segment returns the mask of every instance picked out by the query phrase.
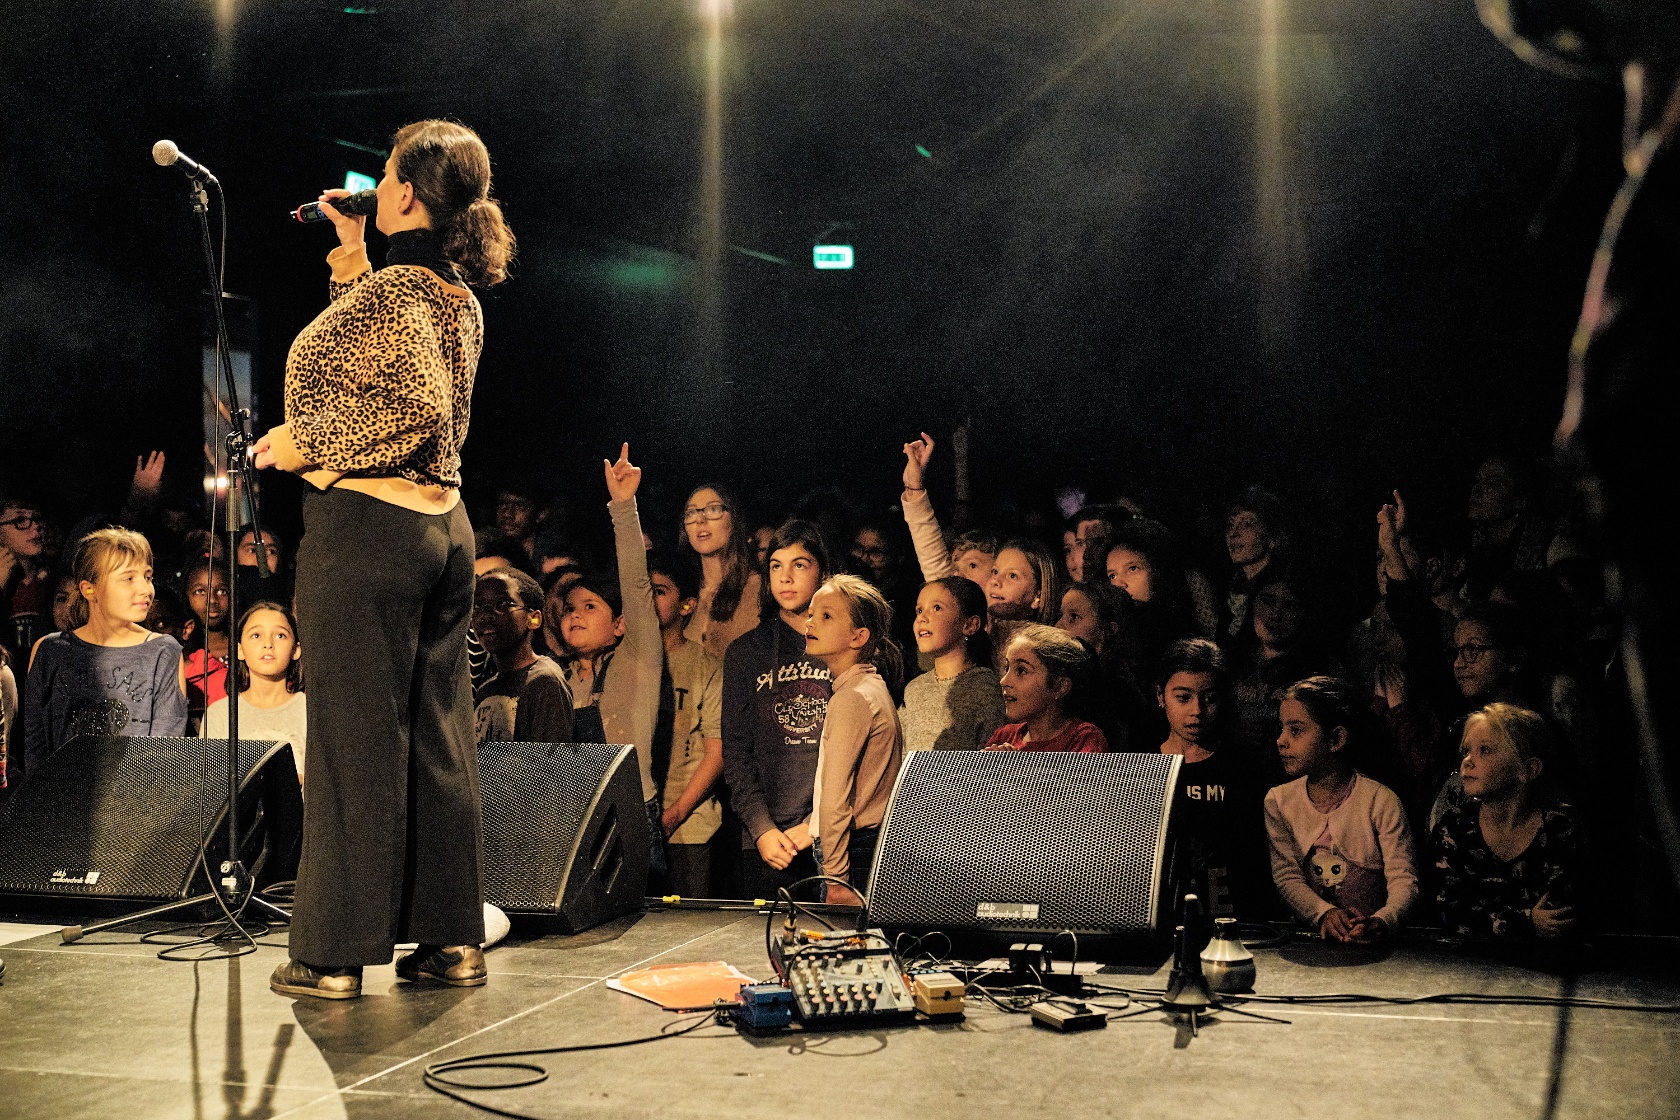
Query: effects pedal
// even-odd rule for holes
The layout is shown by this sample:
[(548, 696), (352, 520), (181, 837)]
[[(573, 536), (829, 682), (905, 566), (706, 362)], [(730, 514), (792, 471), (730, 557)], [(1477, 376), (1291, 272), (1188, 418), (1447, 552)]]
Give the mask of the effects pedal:
[(793, 992), (782, 984), (743, 984), (737, 996), (738, 1008), (731, 1009), (735, 1021), (751, 1033), (767, 1033), (785, 1029), (791, 1025), (794, 1011)]
[(840, 1029), (894, 1025), (913, 1021), (917, 1008), (894, 952), (880, 930), (838, 930), (803, 934), (797, 942), (785, 938), (773, 944), (778, 971), (793, 997), (796, 1016), (807, 1029)]
[(966, 985), (952, 973), (944, 971), (916, 973), (911, 978), (911, 988), (916, 1009), (931, 1018), (949, 1018), (964, 1014)]

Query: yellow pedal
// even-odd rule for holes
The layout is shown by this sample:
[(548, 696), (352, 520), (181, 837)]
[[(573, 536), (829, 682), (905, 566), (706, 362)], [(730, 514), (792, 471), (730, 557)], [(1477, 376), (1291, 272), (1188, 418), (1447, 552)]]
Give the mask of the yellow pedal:
[(911, 977), (913, 1002), (918, 1010), (931, 1017), (943, 1017), (963, 1014), (965, 1007), (965, 984), (950, 972), (919, 973)]

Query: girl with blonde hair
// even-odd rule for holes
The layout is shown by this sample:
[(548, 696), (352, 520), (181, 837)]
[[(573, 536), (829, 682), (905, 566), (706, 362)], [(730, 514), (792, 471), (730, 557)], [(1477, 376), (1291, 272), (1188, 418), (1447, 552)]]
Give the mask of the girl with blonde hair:
[(71, 629), (47, 635), (35, 644), (26, 680), (23, 766), (15, 756), (7, 780), (14, 785), (65, 744), (81, 736), (179, 736), (185, 733), (188, 715), (180, 645), (174, 638), (149, 631), (144, 624), (153, 599), (152, 551), (145, 537), (131, 530), (108, 528), (92, 532), (77, 545), (72, 566), (78, 594), (70, 606)]
[(1464, 723), (1459, 774), (1468, 800), (1448, 810), (1431, 835), (1431, 852), (1439, 882), (1437, 898), (1446, 927), (1462, 936), (1504, 938), (1558, 938), (1576, 931), (1581, 900), (1576, 897), (1584, 852), (1575, 813), (1547, 791), (1545, 770), (1553, 736), (1544, 717), (1520, 706), (1495, 702), (1472, 713)]
[(902, 655), (890, 637), (892, 607), (875, 587), (857, 576), (839, 575), (828, 579), (812, 598), (806, 628), (808, 655), (826, 663), (834, 684), (820, 739), (811, 818), (788, 834), (797, 846), (815, 843), (818, 871), (834, 880), (827, 884), (826, 901), (839, 904), (859, 904), (858, 892), (865, 891), (879, 830), (903, 756), (903, 739), (893, 695), (902, 674)]

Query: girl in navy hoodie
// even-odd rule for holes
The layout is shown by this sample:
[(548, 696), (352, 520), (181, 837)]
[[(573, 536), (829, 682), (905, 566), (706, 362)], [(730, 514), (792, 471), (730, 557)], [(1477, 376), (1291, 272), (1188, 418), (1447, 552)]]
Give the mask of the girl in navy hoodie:
[(760, 623), (731, 643), (725, 655), (722, 717), (725, 775), (734, 808), (742, 822), (741, 885), (747, 897), (773, 897), (776, 890), (817, 872), (808, 846), (800, 847), (787, 833), (811, 817), (819, 747), (830, 689), (830, 670), (806, 653), (805, 628), (809, 605), (817, 589), (834, 571), (821, 531), (813, 523), (793, 520), (782, 525), (771, 538), (762, 586)]

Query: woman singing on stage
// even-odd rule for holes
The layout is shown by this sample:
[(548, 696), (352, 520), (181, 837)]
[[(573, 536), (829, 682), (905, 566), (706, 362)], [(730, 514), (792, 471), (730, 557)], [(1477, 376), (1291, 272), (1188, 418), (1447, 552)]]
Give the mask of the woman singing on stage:
[(371, 271), (364, 241), (364, 218), (344, 215), (329, 206), (342, 190), (321, 196), (342, 244), (329, 255), (331, 304), (293, 341), (285, 374), (285, 423), (257, 441), (256, 464), (300, 473), (311, 485), (304, 498), (304, 534), (297, 558), (297, 613), (310, 694), (304, 836), (287, 962), (274, 971), (270, 987), (282, 994), (345, 1000), (360, 995), (362, 967), (387, 963), (396, 943), (419, 943), (396, 967), (402, 979), (471, 987), (484, 983), (480, 801), (466, 641), (474, 594), (473, 533), (459, 499), (460, 457), (483, 330), (482, 310), (469, 288), (505, 281), (515, 242), (490, 191), (489, 153), (477, 135), (460, 124), (430, 119), (400, 129), (377, 190), (376, 227), (389, 237), (386, 268)]

